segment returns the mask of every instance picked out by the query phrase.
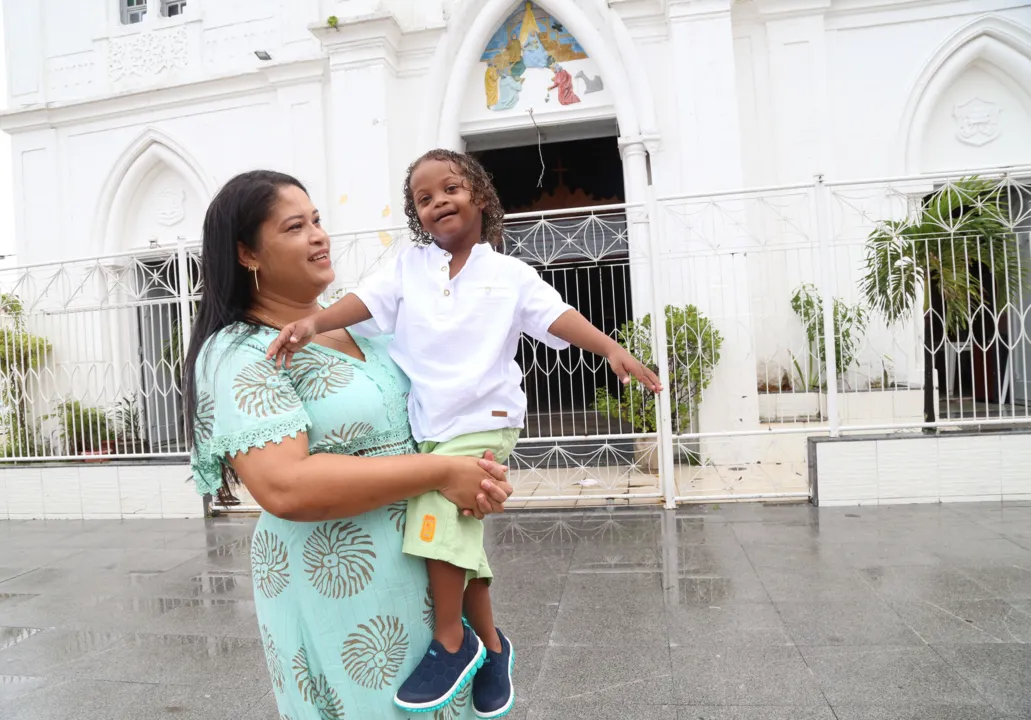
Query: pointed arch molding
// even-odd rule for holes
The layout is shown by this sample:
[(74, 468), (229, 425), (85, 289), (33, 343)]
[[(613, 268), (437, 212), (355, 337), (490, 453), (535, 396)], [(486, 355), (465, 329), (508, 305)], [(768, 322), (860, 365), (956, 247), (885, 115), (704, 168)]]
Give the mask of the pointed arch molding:
[(151, 128), (146, 130), (131, 143), (116, 161), (102, 189), (93, 228), (93, 247), (103, 249), (103, 254), (108, 255), (128, 250), (124, 233), (124, 225), (136, 192), (141, 183), (154, 168), (162, 165), (171, 169), (179, 175), (205, 204), (212, 198), (217, 189), (214, 179), (205, 174), (196, 160), (184, 147), (163, 132)]
[[(628, 138), (657, 136), (653, 97), (647, 72), (634, 44), (620, 17), (603, 2), (593, 2), (602, 16), (602, 31), (575, 0), (535, 0), (536, 4), (561, 22), (599, 65), (607, 86), (612, 91), (621, 136)], [(470, 68), (477, 64), (485, 46), (501, 24), (524, 0), (465, 0), (448, 25), (453, 29), (438, 46), (433, 56), (428, 98), (430, 104), (429, 121), (424, 128), (420, 143), (425, 147), (441, 146), (458, 149), (461, 142), (460, 117)]]
[(920, 157), (924, 134), (930, 121), (930, 116), (941, 97), (966, 70), (980, 62), (994, 73), (1004, 75), (1008, 85), (1024, 92), (1026, 102), (1031, 101), (1031, 32), (1020, 25), (998, 16), (990, 15), (978, 19), (963, 27), (942, 44), (924, 66), (912, 89), (902, 117), (900, 142), (905, 165), (904, 172), (920, 172)]

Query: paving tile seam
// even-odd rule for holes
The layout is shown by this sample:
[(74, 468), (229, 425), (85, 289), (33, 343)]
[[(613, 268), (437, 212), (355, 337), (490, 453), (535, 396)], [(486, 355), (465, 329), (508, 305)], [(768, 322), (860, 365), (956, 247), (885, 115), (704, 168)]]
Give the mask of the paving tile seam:
[(1002, 716), (1007, 718), (1012, 715), (991, 701), (989, 697), (979, 691), (967, 677), (940, 652), (938, 648), (949, 643), (941, 643), (941, 644), (929, 646), (936, 656), (979, 697), (990, 707)]

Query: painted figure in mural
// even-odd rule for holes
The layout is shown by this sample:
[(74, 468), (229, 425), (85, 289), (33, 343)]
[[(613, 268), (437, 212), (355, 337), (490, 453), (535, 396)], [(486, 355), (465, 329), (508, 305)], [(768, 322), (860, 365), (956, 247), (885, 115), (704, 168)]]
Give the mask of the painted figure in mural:
[(492, 62), (488, 67), (485, 73), (485, 85), (486, 103), (488, 107), (492, 109), (497, 105), (499, 98), (499, 74), (497, 69)]
[(521, 49), (522, 60), (527, 67), (544, 68), (548, 67), (551, 60), (548, 52), (543, 45), (539, 36), (542, 29), (537, 20), (533, 5), (527, 1), (523, 18), (520, 25), (519, 38)]
[[(573, 345), (606, 358), (622, 384), (634, 377), (654, 393), (662, 389), (655, 374), (568, 304), (529, 264), (494, 249), (502, 240), (503, 209), (486, 170), (470, 155), (435, 149), (411, 164), (403, 190), (409, 226), (417, 246), (403, 250), (389, 267), (328, 308), (284, 327), (267, 354), (291, 367), (290, 356), (322, 333), (364, 323), (365, 332), (388, 334), (388, 353), (410, 379), (409, 418), (419, 452), (433, 460), (465, 456), (473, 462), (484, 456), (506, 460), (515, 447), (526, 415), (526, 396), (520, 385), (524, 375), (515, 360), (523, 332), (557, 350)], [(510, 641), (495, 627), (489, 587), (492, 575), (483, 545), (485, 528), (477, 517), (462, 514), (452, 499), (434, 491), (409, 499), (401, 548), (405, 556), (426, 559), (433, 607), (430, 615), (433, 638), (422, 660), (396, 690), (395, 705), (410, 712), (431, 712), (449, 704), (471, 679), (473, 709), (478, 718), (500, 718), (513, 706), (512, 671), (514, 655)], [(360, 679), (379, 667), (371, 651), (355, 660)], [(350, 535), (339, 542), (348, 551), (356, 544)], [(400, 661), (389, 679), (401, 678)]]
[(547, 68), (552, 59), (541, 42), (535, 31), (522, 46), (522, 60), (527, 67), (538, 68)]
[(485, 85), (487, 108), (496, 111), (512, 109), (518, 103), (524, 78), (513, 76), (512, 70), (516, 68), (503, 67), (499, 70), (493, 62), (488, 66), (485, 76)]
[[(481, 57), (481, 62), (487, 63), (484, 81), (488, 108), (497, 111), (509, 110), (518, 105), (526, 69), (548, 70), (557, 63), (585, 59), (589, 56), (566, 28), (531, 2), (526, 2), (522, 7), (511, 14), (490, 40)], [(567, 72), (558, 77), (560, 91), (559, 100), (564, 105), (580, 102), (572, 88), (572, 80)], [(588, 92), (593, 92), (600, 78), (586, 82)]]
[(554, 89), (558, 89), (558, 97), (560, 105), (569, 105), (579, 103), (580, 99), (575, 93), (573, 89), (573, 79), (569, 72), (563, 68), (560, 64), (555, 63), (550, 67), (554, 73), (553, 84), (548, 88), (549, 92)]
[(490, 108), (493, 110), (507, 110), (513, 108), (518, 103), (524, 80), (523, 77), (515, 77), (510, 72), (506, 71), (500, 75), (499, 84), (500, 97), (496, 104)]

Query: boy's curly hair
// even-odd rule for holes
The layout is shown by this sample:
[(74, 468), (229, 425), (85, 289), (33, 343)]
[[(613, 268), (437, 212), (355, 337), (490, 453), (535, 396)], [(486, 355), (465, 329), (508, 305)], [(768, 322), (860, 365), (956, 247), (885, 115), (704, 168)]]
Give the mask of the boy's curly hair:
[(424, 154), (408, 167), (404, 187), (404, 206), (409, 228), (416, 243), (426, 245), (433, 243), (433, 237), (423, 228), (419, 218), (411, 187), (412, 174), (419, 165), (426, 161), (432, 160), (446, 162), (455, 167), (460, 175), (466, 180), (473, 201), (483, 204), (482, 217), (481, 242), (489, 242), (493, 246), (499, 245), (502, 239), (502, 227), (504, 212), (490, 176), (482, 165), (474, 158), (467, 154), (444, 149), (435, 149)]

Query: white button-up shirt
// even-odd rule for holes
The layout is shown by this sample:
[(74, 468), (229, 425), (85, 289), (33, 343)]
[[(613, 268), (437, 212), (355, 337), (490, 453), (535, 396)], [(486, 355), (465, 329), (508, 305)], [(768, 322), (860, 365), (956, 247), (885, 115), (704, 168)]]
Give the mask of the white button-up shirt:
[[(463, 269), (452, 279), (450, 275), (451, 254), (436, 245), (412, 247), (402, 253), (391, 267), (377, 274), (355, 292), (371, 312), (376, 330), (394, 336), (388, 353), (411, 380), (409, 411), (413, 435), (417, 441), (445, 441), (463, 434), (502, 428), (523, 428), (527, 399), (521, 387), (523, 375), (515, 360), (522, 332), (558, 350), (570, 345), (549, 333), (548, 328), (571, 307), (527, 263), (494, 251), (487, 243), (475, 245)], [(369, 326), (353, 329), (367, 333)]]

